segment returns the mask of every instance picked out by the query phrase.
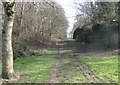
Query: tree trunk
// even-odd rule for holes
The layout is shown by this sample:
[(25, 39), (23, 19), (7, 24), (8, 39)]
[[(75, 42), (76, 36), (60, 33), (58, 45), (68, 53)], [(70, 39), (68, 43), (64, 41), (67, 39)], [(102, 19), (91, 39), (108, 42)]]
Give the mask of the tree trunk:
[(120, 0), (118, 3), (118, 49), (120, 49)]
[(12, 31), (14, 19), (14, 15), (15, 13), (14, 11), (15, 3), (11, 1), (13, 0), (10, 1), (12, 2), (3, 2), (4, 12), (4, 23), (2, 33), (2, 78), (5, 79), (12, 79), (14, 76), (13, 61), (13, 57), (12, 42)]

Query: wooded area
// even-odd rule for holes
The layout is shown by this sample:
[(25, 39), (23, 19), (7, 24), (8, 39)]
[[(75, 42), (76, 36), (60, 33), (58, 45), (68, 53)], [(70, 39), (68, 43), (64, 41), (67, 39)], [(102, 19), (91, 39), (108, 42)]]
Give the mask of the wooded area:
[[(82, 3), (76, 0), (74, 1), (73, 5), (75, 5), (76, 11), (75, 21), (72, 31), (73, 39), (68, 39), (67, 32), (69, 27), (70, 27), (68, 19), (66, 15), (65, 10), (56, 0), (42, 0), (38, 2), (24, 2), (23, 0), (20, 2), (15, 2), (15, 0), (2, 0), (0, 7), (0, 14), (1, 34), (0, 42), (2, 42), (1, 47), (0, 54), (2, 54), (0, 58), (0, 72), (0, 82), (5, 83), (64, 83), (118, 83), (118, 76), (120, 72), (118, 69), (119, 49), (120, 40), (119, 36), (120, 30), (120, 2), (86, 2), (88, 1)], [(108, 71), (108, 73), (105, 72)]]
[[(83, 8), (79, 10), (83, 11), (82, 12), (81, 14), (77, 16), (78, 22), (77, 21), (74, 27), (75, 30), (74, 35), (74, 39), (77, 39), (75, 40), (80, 41), (88, 44), (89, 43), (97, 43), (102, 44), (100, 45), (106, 49), (115, 48), (115, 49), (118, 48), (118, 17), (118, 13), (117, 8), (118, 10), (117, 2), (100, 2), (92, 3), (94, 2), (90, 2), (86, 3), (84, 5), (80, 5), (78, 3), (78, 5)], [(80, 23), (82, 24), (79, 24)]]

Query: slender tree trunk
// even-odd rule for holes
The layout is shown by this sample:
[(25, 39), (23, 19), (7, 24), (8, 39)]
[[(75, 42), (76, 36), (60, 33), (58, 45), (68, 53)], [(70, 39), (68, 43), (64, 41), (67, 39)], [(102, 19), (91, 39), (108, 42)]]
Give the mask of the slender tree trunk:
[(118, 3), (118, 49), (120, 49), (120, 0)]
[(4, 23), (2, 33), (2, 78), (5, 79), (12, 79), (15, 75), (14, 76), (13, 61), (13, 57), (12, 42), (12, 30), (13, 26), (14, 18), (15, 13), (14, 10), (15, 3), (9, 0), (9, 2), (3, 2), (4, 12)]
[(21, 8), (20, 12), (21, 10), (20, 15), (20, 37), (23, 35), (21, 35), (23, 31), (23, 19), (24, 11), (25, 3), (22, 1), (24, 0), (22, 0), (21, 4)]

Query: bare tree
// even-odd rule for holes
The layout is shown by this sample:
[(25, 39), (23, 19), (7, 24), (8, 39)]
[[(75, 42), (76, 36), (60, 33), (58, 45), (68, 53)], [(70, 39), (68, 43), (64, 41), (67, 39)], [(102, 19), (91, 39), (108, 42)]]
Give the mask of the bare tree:
[[(61, 35), (66, 35), (66, 31), (68, 24), (68, 22), (65, 16), (65, 14), (63, 8), (57, 3), (53, 1), (47, 0), (45, 1), (30, 3), (24, 3), (24, 10), (19, 9), (19, 5), (20, 6), (22, 5), (18, 3), (17, 2), (16, 8), (18, 8), (16, 11), (17, 11), (15, 21), (16, 19), (14, 27), (15, 28), (13, 31), (16, 31), (12, 34), (17, 33), (15, 34), (20, 34), (19, 39), (19, 40), (23, 42), (25, 40), (32, 40), (34, 44), (34, 41), (41, 43), (46, 44), (51, 41), (60, 37), (61, 37), (61, 39), (66, 37)], [(22, 17), (23, 22), (22, 24), (22, 29), (16, 29), (17, 28), (21, 28), (20, 26), (21, 22), (20, 21)], [(15, 32), (20, 32), (18, 33)], [(19, 27), (17, 27), (18, 25)], [(24, 14), (26, 15), (23, 15)]]

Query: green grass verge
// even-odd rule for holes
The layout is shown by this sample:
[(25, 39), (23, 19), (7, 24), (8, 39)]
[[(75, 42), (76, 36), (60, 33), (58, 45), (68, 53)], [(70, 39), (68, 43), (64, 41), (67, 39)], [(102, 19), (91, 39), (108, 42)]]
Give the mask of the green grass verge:
[(54, 65), (55, 59), (54, 57), (50, 56), (34, 56), (30, 57), (26, 57), (17, 59), (14, 61), (14, 67), (15, 71), (18, 75), (22, 75), (24, 76), (25, 74), (25, 79), (23, 79), (19, 82), (22, 83), (20, 82), (25, 83), (44, 83), (49, 81), (50, 79), (52, 69)]
[(118, 73), (120, 73), (120, 71), (118, 69), (118, 56), (107, 56), (103, 57), (99, 56), (93, 57), (87, 56), (83, 56), (79, 58), (81, 59), (80, 60), (86, 64), (95, 75), (96, 73), (96, 77), (97, 76), (102, 80), (108, 82), (118, 83)]

